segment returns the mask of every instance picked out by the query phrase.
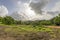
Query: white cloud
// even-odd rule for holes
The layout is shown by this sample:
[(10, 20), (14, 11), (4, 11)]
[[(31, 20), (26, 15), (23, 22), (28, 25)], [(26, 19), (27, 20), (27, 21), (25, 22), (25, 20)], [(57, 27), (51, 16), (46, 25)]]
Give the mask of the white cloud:
[(60, 1), (58, 2), (56, 2), (52, 8), (48, 9), (41, 9), (46, 12), (42, 13), (44, 14), (42, 18), (45, 19), (50, 19), (57, 16), (60, 12)]
[(54, 17), (55, 16), (53, 16), (49, 14), (47, 14), (49, 13), (44, 11), (42, 15), (36, 15), (37, 19), (36, 17), (36, 20), (49, 20)]
[[(15, 13), (14, 11), (12, 18), (13, 16), (13, 18), (17, 19), (17, 20), (22, 19), (20, 20), (24, 19), (22, 20), (33, 20), (31, 19), (35, 18), (36, 15), (33, 10), (31, 10), (30, 6), (29, 8), (29, 3), (23, 3), (20, 1), (18, 1), (16, 7), (16, 11), (18, 13)], [(14, 16), (15, 14), (19, 14), (19, 18), (18, 19), (17, 18), (17, 15), (16, 15), (16, 16), (15, 18)], [(23, 18), (21, 19), (21, 16)], [(21, 4), (22, 4), (22, 5), (21, 6)]]
[[(42, 16), (41, 14), (39, 14), (35, 13), (34, 10), (30, 10), (32, 9), (29, 4), (31, 3), (25, 3), (27, 2), (24, 3), (20, 1), (17, 1), (16, 8), (15, 12), (14, 13), (13, 12), (11, 16), (16, 19), (19, 20), (48, 20), (54, 17), (54, 16), (51, 15), (47, 12), (43, 12)], [(41, 7), (40, 4), (39, 6)], [(44, 1), (46, 0), (42, 0)], [(30, 0), (30, 2), (31, 2), (31, 1)], [(42, 4), (41, 3), (41, 5), (42, 5)], [(39, 9), (39, 8), (38, 7), (38, 9)]]
[(8, 13), (8, 11), (6, 7), (2, 5), (1, 7), (0, 5), (0, 16), (3, 17), (7, 15)]

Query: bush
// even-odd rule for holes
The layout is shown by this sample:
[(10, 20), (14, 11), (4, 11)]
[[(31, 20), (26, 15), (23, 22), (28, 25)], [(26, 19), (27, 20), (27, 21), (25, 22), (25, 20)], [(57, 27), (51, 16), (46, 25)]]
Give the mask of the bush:
[(49, 20), (43, 20), (39, 23), (42, 25), (52, 25), (51, 21)]

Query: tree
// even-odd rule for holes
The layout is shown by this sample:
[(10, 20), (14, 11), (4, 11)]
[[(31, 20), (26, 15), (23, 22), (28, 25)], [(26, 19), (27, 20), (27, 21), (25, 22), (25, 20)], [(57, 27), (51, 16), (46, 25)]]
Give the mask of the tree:
[(38, 20), (34, 20), (36, 21), (32, 21), (31, 24), (33, 27), (40, 26), (40, 21)]
[(5, 24), (9, 24), (7, 25), (14, 24), (14, 19), (12, 17), (8, 16), (7, 16), (3, 18), (2, 23)]
[(15, 24), (20, 24), (18, 25), (22, 24), (22, 21), (21, 20), (19, 21), (15, 21)]
[(2, 22), (2, 17), (0, 17), (0, 22)]
[(51, 21), (49, 20), (41, 20), (40, 24), (43, 25), (52, 25)]
[(2, 23), (2, 19), (4, 18), (0, 17), (0, 23)]
[(60, 24), (60, 15), (58, 16), (56, 16), (53, 20), (54, 24), (55, 24), (59, 26)]
[(51, 20), (52, 24), (57, 25), (59, 26), (60, 24), (60, 13), (59, 15), (55, 17)]

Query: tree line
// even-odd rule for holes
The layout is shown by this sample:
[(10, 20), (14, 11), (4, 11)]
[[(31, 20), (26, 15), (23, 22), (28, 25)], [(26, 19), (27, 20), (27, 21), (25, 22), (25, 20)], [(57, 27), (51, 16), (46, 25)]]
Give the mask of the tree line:
[(42, 25), (55, 25), (60, 26), (60, 13), (59, 15), (50, 20), (41, 20), (29, 21), (23, 21), (19, 20), (19, 21), (13, 19), (12, 17), (8, 16), (4, 17), (0, 17), (0, 24), (4, 24), (9, 25), (13, 24), (18, 25), (35, 25), (33, 26)]

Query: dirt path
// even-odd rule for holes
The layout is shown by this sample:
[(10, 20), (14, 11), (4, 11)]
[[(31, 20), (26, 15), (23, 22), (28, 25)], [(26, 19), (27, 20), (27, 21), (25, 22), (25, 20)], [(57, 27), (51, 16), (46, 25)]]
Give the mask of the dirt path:
[(52, 28), (56, 28), (60, 29), (60, 26), (48, 26), (46, 27)]

